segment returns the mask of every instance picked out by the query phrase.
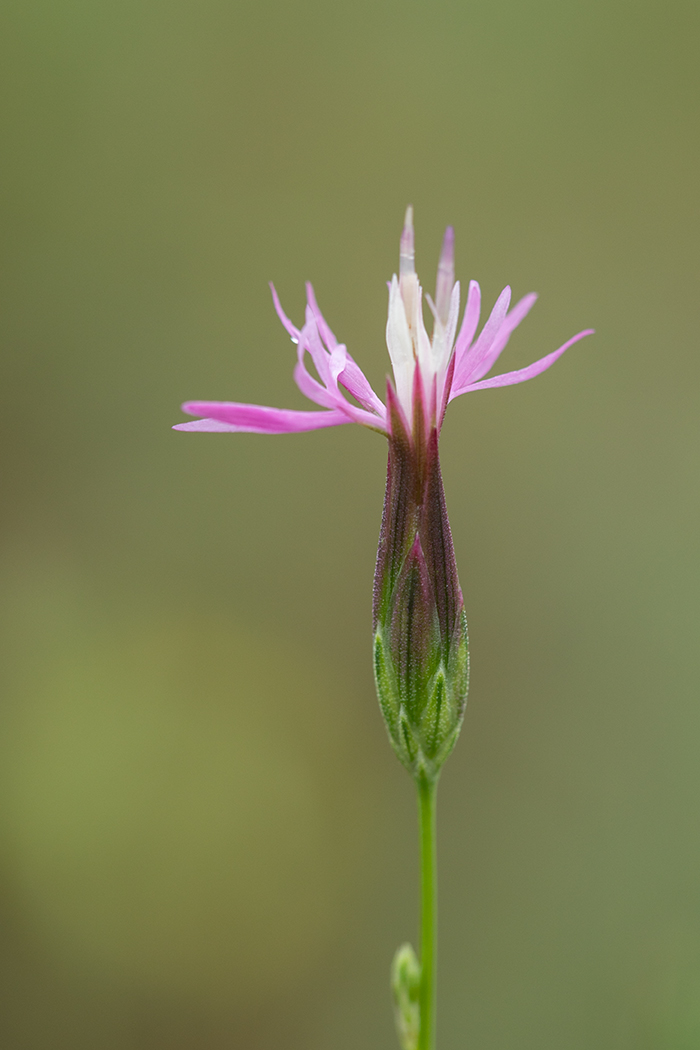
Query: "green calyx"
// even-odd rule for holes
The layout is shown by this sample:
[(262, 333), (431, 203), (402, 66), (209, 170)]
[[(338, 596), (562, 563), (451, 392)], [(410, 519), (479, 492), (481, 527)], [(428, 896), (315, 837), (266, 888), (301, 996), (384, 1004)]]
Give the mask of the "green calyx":
[[(392, 410), (385, 500), (374, 581), (374, 673), (379, 701), (393, 747), (402, 763), (414, 777), (434, 781), (457, 738), (464, 714), (468, 684), (468, 645), (466, 620), (439, 464), (437, 428), (424, 429), (417, 400), (413, 432), (409, 433), (397, 407)], [(387, 400), (393, 404), (390, 386)]]
[(415, 676), (400, 673), (386, 632), (380, 625), (374, 636), (374, 664), (375, 680), (379, 702), (392, 745), (399, 759), (415, 779), (422, 777), (434, 780), (452, 749), (459, 734), (466, 706), (469, 666), (466, 616), (462, 611), (447, 654), (443, 656), (439, 644), (434, 652), (433, 671), (416, 686)]

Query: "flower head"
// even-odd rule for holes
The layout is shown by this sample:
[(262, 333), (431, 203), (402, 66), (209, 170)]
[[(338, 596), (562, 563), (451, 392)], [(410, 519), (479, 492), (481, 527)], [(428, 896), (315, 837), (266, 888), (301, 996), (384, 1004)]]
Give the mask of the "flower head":
[[(420, 398), (422, 424), (428, 433), (431, 427), (440, 428), (448, 402), (467, 392), (523, 382), (546, 370), (572, 345), (592, 331), (583, 330), (554, 351), (525, 368), (486, 378), (504, 349), (514, 328), (523, 320), (536, 300), (536, 294), (528, 294), (510, 309), (511, 288), (505, 287), (477, 338), (482, 293), (477, 282), (471, 280), (461, 327), (456, 335), (460, 304), (460, 284), (454, 280), (454, 233), (450, 226), (446, 231), (438, 268), (435, 298), (426, 297), (433, 319), (432, 337), (428, 336), (423, 315), (422, 292), (415, 270), (413, 215), (409, 206), (401, 238), (399, 275), (394, 275), (389, 286), (389, 306), (386, 336), (398, 409), (409, 432), (413, 433), (416, 425), (416, 395)], [(312, 286), (307, 283), (307, 302), (304, 325), (298, 329), (284, 313), (275, 289), (271, 286), (275, 310), (298, 350), (294, 378), (301, 392), (323, 411), (302, 411), (235, 402), (191, 401), (181, 406), (186, 413), (203, 418), (177, 425), (174, 429), (189, 431), (274, 433), (298, 432), (355, 422), (388, 435), (391, 427), (391, 411), (375, 392), (343, 343), (339, 343), (319, 309)], [(310, 360), (316, 375), (308, 369)]]
[(387, 381), (386, 404), (377, 395), (344, 344), (339, 343), (318, 308), (312, 286), (308, 284), (305, 323), (299, 330), (287, 317), (272, 286), (273, 303), (282, 322), (297, 347), (296, 382), (303, 394), (320, 407), (322, 411), (297, 411), (233, 402), (188, 402), (182, 409), (201, 418), (175, 428), (192, 431), (279, 433), (302, 431), (354, 422), (386, 434), (389, 445), (387, 481), (374, 584), (373, 630), (375, 679), (380, 705), (393, 747), (402, 762), (415, 778), (434, 780), (456, 740), (465, 710), (468, 681), (467, 625), (445, 501), (438, 456), (438, 437), (448, 402), (465, 392), (522, 382), (542, 372), (590, 330), (580, 332), (556, 350), (527, 367), (485, 379), (514, 331), (537, 299), (531, 293), (510, 309), (510, 287), (503, 290), (479, 335), (480, 289), (471, 281), (459, 334), (460, 287), (454, 278), (454, 235), (451, 227), (446, 230), (438, 268), (435, 298), (426, 297), (433, 316), (432, 337), (428, 335), (423, 317), (422, 290), (415, 271), (413, 216), (409, 207), (401, 237), (399, 274), (390, 283), (386, 339), (393, 370), (393, 382)]

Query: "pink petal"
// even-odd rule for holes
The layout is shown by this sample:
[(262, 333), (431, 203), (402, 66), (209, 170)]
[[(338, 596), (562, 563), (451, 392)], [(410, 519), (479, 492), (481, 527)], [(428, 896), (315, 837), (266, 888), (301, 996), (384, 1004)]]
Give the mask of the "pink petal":
[(303, 352), (294, 368), (293, 377), (301, 393), (310, 400), (326, 408), (335, 407), (338, 399), (333, 393), (329, 391), (311, 375), (306, 367)]
[[(299, 345), (299, 359), (294, 371), (294, 378), (300, 391), (311, 400), (326, 408), (336, 409), (344, 413), (351, 421), (384, 431), (386, 424), (386, 414), (384, 406), (374, 393), (357, 366), (352, 360), (343, 344), (338, 344), (330, 355), (326, 355), (327, 386), (324, 386), (309, 374), (304, 361), (305, 339), (305, 329), (302, 333)], [(363, 407), (359, 408), (347, 401), (338, 385), (339, 380)], [(347, 370), (351, 369), (351, 377), (346, 385)], [(357, 378), (358, 373), (362, 380), (355, 385), (352, 380)], [(368, 390), (371, 397), (359, 395), (366, 395)]]
[(322, 383), (327, 387), (332, 383), (329, 367), (329, 352), (323, 344), (312, 309), (307, 304), (306, 311), (306, 322), (299, 335), (299, 343), (310, 355), (317, 372)]
[(454, 283), (454, 227), (448, 226), (445, 233), (438, 266), (435, 298), (436, 314), (443, 325), (447, 326)]
[(508, 329), (510, 333), (517, 327), (529, 312), (537, 300), (538, 296), (537, 293), (528, 293), (512, 307), (505, 320), (503, 327)]
[(337, 345), (337, 340), (322, 314), (317, 303), (313, 287), (310, 282), (306, 282), (307, 301), (312, 311), (322, 338), (328, 347), (332, 349)]
[(367, 410), (376, 412), (385, 419), (385, 406), (376, 394), (362, 371), (348, 352), (346, 366), (338, 377), (339, 383)]
[(513, 331), (530, 311), (537, 299), (536, 293), (530, 293), (522, 299), (509, 311), (499, 329), (490, 349), (477, 366), (472, 369), (468, 382), (474, 382), (480, 379), (489, 372), (506, 346)]
[[(337, 383), (335, 390), (327, 388), (330, 374), (328, 367), (328, 353), (321, 347), (321, 370), (317, 366), (317, 371), (322, 376), (323, 383), (319, 382), (308, 370), (306, 362), (306, 354), (310, 352), (309, 325), (305, 325), (300, 334), (297, 349), (297, 363), (294, 370), (294, 379), (301, 392), (311, 400), (326, 408), (339, 407), (338, 402), (343, 400), (337, 389)], [(311, 356), (315, 364), (315, 356)]]
[(524, 368), (499, 375), (492, 378), (469, 384), (453, 392), (453, 397), (463, 393), (482, 389), (500, 387), (519, 383), (535, 377), (550, 367), (568, 348), (586, 336), (594, 333), (594, 329), (588, 329), (577, 334), (556, 350), (528, 366)]
[(249, 432), (254, 433), (257, 431), (249, 430), (234, 425), (224, 423), (217, 420), (205, 418), (175, 425), (171, 429), (190, 432), (219, 432), (234, 433)]
[(461, 359), (456, 363), (453, 387), (460, 388), (469, 383), (482, 362), (489, 353), (507, 313), (511, 295), (511, 288), (507, 286), (499, 296), (485, 325), (475, 343), (461, 355)]
[(243, 432), (276, 434), (301, 432), (353, 422), (347, 413), (337, 410), (332, 410), (317, 412), (280, 409), (251, 404), (228, 402), (195, 402), (186, 402), (182, 407), (188, 414), (207, 417), (196, 421), (177, 425), (174, 429), (186, 430)]
[(290, 335), (294, 342), (297, 342), (300, 334), (298, 330), (289, 319), (282, 308), (275, 287), (271, 281), (269, 285), (272, 294), (274, 306), (280, 320), (287, 331)]
[(345, 369), (348, 359), (348, 354), (347, 349), (344, 344), (337, 344), (330, 353), (329, 362), (329, 372), (331, 379), (333, 391), (342, 396), (338, 388), (338, 377)]
[(471, 344), (477, 329), (480, 315), (481, 297), (479, 284), (475, 281), (470, 281), (468, 294), (463, 321), (455, 346), (455, 355), (458, 362)]

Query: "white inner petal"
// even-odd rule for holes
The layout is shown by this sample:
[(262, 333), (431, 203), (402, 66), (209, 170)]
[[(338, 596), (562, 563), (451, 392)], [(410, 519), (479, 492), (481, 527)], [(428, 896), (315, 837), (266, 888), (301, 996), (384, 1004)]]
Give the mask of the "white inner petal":
[(400, 403), (407, 415), (409, 422), (411, 422), (411, 399), (415, 362), (413, 344), (406, 315), (404, 303), (399, 286), (398, 278), (394, 275), (390, 286), (389, 307), (386, 335), (388, 349), (393, 369), (397, 395)]
[[(413, 421), (413, 386), (416, 364), (420, 369), (426, 395), (432, 400), (434, 390), (439, 403), (442, 397), (445, 377), (452, 352), (460, 305), (460, 288), (457, 282), (447, 291), (448, 286), (453, 277), (452, 254), (448, 260), (440, 289), (441, 299), (445, 300), (442, 318), (435, 305), (429, 301), (434, 317), (433, 338), (429, 338), (424, 322), (422, 304), (422, 290), (413, 267), (413, 227), (409, 213), (402, 237), (400, 278), (394, 275), (390, 286), (389, 307), (386, 335), (388, 348), (393, 368), (397, 396), (410, 426)], [(451, 241), (448, 248), (452, 253)]]

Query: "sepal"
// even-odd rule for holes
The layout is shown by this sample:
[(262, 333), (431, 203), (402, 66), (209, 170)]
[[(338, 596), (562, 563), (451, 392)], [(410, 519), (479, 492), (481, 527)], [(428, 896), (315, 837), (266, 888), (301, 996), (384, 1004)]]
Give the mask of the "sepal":
[(390, 656), (387, 652), (382, 635), (378, 632), (375, 636), (374, 643), (374, 671), (376, 687), (381, 710), (392, 741), (396, 740), (399, 735), (399, 721), (401, 714), (400, 696), (393, 666)]
[(447, 661), (442, 658), (438, 641), (432, 654), (437, 663), (434, 673), (424, 679), (419, 675), (402, 676), (398, 673), (392, 648), (381, 628), (375, 633), (374, 654), (375, 680), (379, 702), (392, 746), (402, 764), (416, 778), (436, 779), (443, 764), (453, 748), (460, 731), (465, 711), (468, 685), (468, 645), (466, 619), (462, 611)]

